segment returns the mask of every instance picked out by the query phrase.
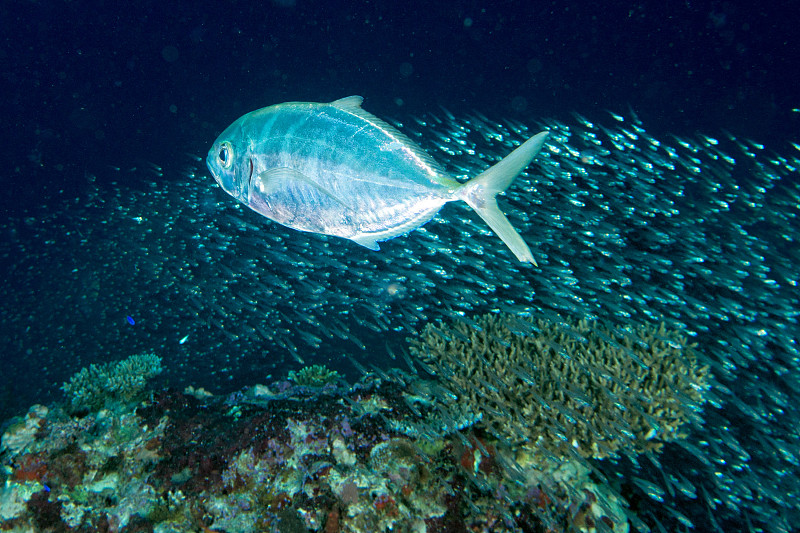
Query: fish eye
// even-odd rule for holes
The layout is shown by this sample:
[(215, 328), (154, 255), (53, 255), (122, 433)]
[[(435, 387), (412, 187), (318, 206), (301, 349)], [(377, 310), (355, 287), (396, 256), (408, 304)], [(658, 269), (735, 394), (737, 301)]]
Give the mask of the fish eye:
[(233, 160), (233, 149), (231, 144), (226, 141), (221, 144), (218, 153), (218, 161), (223, 168), (227, 169), (231, 167)]

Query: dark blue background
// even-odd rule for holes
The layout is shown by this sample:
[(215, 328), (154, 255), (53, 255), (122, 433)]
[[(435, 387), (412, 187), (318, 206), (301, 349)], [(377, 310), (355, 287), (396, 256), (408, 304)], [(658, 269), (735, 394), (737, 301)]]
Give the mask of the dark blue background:
[(2, 209), (12, 210), (36, 201), (45, 188), (77, 187), (73, 182), (87, 170), (102, 176), (106, 165), (129, 165), (141, 158), (168, 167), (179, 152), (203, 154), (217, 133), (245, 111), (286, 100), (326, 101), (357, 93), (366, 97), (366, 108), (381, 116), (403, 116), (444, 106), (454, 111), (477, 109), (492, 117), (513, 117), (530, 123), (541, 117), (568, 118), (571, 111), (598, 117), (607, 109), (625, 113), (632, 107), (651, 129), (684, 134), (698, 130), (715, 133), (724, 128), (760, 141), (796, 140), (799, 77), (796, 6), (791, 2), (730, 2), (708, 1), (579, 3), (543, 2), (355, 2), (283, 0), (270, 2), (195, 2), (183, 4), (147, 1), (124, 7), (112, 2), (4, 2), (0, 10), (2, 96)]
[[(492, 118), (514, 118), (531, 125), (543, 117), (570, 120), (573, 110), (592, 119), (607, 120), (606, 109), (628, 115), (633, 109), (655, 135), (731, 132), (772, 145), (785, 153), (788, 141), (797, 141), (800, 76), (796, 30), (798, 10), (789, 2), (681, 2), (605, 3), (601, 9), (587, 3), (501, 2), (349, 2), (298, 0), (263, 2), (198, 2), (179, 4), (151, 1), (125, 6), (110, 2), (5, 2), (0, 7), (2, 97), (0, 101), (0, 216), (42, 217), (42, 208), (67, 210), (63, 198), (83, 198), (90, 174), (98, 181), (154, 179), (151, 173), (114, 172), (151, 163), (164, 167), (163, 180), (182, 180), (189, 154), (203, 155), (219, 132), (244, 112), (287, 100), (328, 101), (356, 93), (366, 97), (365, 108), (381, 117), (407, 117), (445, 107), (457, 114), (477, 110)], [(8, 340), (0, 360), (17, 353)], [(37, 398), (15, 398), (22, 409)], [(31, 364), (52, 358), (33, 353)], [(54, 325), (70, 317), (51, 316)], [(9, 308), (2, 321), (19, 312)], [(97, 269), (108, 259), (97, 257)]]
[[(125, 257), (127, 238), (118, 246), (81, 246), (80, 227), (93, 227), (94, 220), (70, 220), (72, 205), (87, 205), (88, 175), (96, 176), (97, 189), (109, 195), (108, 210), (124, 211), (132, 191), (151, 191), (152, 180), (184, 180), (189, 154), (203, 157), (215, 137), (237, 117), (254, 109), (287, 100), (328, 101), (358, 93), (366, 97), (365, 108), (380, 117), (402, 118), (446, 108), (458, 116), (475, 109), (493, 119), (513, 118), (531, 126), (541, 118), (572, 120), (572, 111), (607, 124), (607, 109), (629, 116), (633, 110), (656, 138), (684, 137), (698, 131), (718, 136), (723, 129), (766, 144), (784, 155), (800, 156), (788, 143), (800, 141), (800, 73), (797, 1), (732, 2), (687, 0), (638, 2), (432, 1), (345, 2), (329, 0), (275, 0), (263, 2), (201, 1), (178, 3), (148, 0), (133, 2), (29, 1), (0, 3), (0, 216), (14, 220), (9, 226), (0, 218), (0, 249), (17, 254), (0, 263), (0, 283), (7, 283), (34, 312), (0, 301), (0, 422), (33, 404), (59, 398), (58, 384), (83, 364), (140, 353), (140, 342), (173, 339), (168, 351), (152, 345), (170, 366), (184, 352), (191, 362), (171, 373), (190, 372), (189, 384), (236, 375), (213, 391), (265, 380), (268, 372), (283, 376), (285, 361), (259, 355), (240, 360), (237, 353), (203, 347), (215, 357), (194, 357), (194, 338), (184, 348), (174, 342), (190, 329), (173, 323), (170, 304), (186, 290), (162, 291), (164, 280), (142, 274), (131, 286), (152, 291), (128, 290), (129, 273), (113, 264), (147, 256), (149, 243)], [(180, 260), (195, 229), (187, 224), (176, 229), (174, 242), (159, 238), (153, 254)], [(83, 291), (73, 317), (51, 313), (49, 302), (76, 287)], [(64, 323), (80, 342), (41, 342), (36, 332)], [(104, 336), (118, 350), (96, 353), (70, 348)], [(146, 213), (166, 220), (176, 216), (165, 200)], [(70, 229), (69, 238), (44, 240), (63, 230), (46, 224), (55, 219)], [(771, 444), (756, 453), (784, 467)], [(102, 243), (116, 244), (117, 233), (94, 231)], [(119, 187), (107, 186), (111, 180), (148, 180)], [(772, 473), (770, 465), (753, 477), (753, 486)], [(717, 419), (708, 427), (727, 431), (727, 421)], [(764, 354), (763, 375), (770, 375), (770, 354)], [(198, 279), (210, 263), (195, 264)], [(163, 262), (168, 268), (185, 265), (177, 260)], [(163, 176), (153, 175), (153, 164), (163, 167)], [(745, 420), (734, 431), (750, 432)], [(185, 207), (192, 195), (178, 197)], [(148, 172), (130, 172), (131, 167), (147, 168)], [(47, 210), (61, 215), (47, 219)], [(180, 279), (195, 279), (192, 271)]]

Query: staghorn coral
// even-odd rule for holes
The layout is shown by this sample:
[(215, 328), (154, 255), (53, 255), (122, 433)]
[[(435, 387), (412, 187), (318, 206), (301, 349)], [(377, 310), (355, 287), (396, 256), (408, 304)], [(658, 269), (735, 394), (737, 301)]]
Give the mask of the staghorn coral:
[(596, 323), (583, 320), (573, 324), (526, 320), (508, 315), (488, 315), (476, 319), (472, 328), (460, 321), (450, 326), (428, 324), (418, 337), (410, 339), (412, 352), (448, 385), (457, 398), (453, 403), (465, 403), (482, 416), (481, 426), (501, 440), (562, 456), (568, 447), (575, 448), (582, 457), (602, 458), (624, 452), (638, 453), (649, 450), (659, 450), (664, 442), (684, 437), (681, 429), (702, 401), (702, 391), (707, 388), (708, 367), (698, 365), (693, 344), (677, 332), (667, 330), (664, 325), (643, 327), (624, 336)]
[(72, 411), (89, 410), (96, 410), (104, 407), (108, 402), (115, 401), (129, 402), (137, 398), (149, 378), (162, 372), (161, 358), (153, 354), (142, 354), (132, 356), (120, 361), (92, 365), (83, 369), (70, 378), (69, 382), (64, 383), (61, 388), (66, 395)]

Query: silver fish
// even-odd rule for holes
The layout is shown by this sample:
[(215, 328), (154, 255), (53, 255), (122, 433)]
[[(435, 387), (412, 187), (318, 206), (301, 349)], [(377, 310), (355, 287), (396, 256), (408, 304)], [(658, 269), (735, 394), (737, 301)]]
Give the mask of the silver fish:
[(517, 175), (528, 166), (544, 144), (548, 132), (542, 132), (529, 139), (495, 165), (463, 184), (455, 180), (427, 153), (392, 126), (362, 109), (363, 97), (352, 96), (329, 103), (290, 102), (267, 107), (244, 115), (228, 127), (215, 141), (207, 156), (208, 168), (223, 190), (251, 209), (285, 226), (298, 230), (347, 238), (372, 250), (379, 250), (378, 242), (394, 238), (417, 228), (430, 221), (446, 202), (461, 200), (467, 202), (508, 246), (520, 261), (536, 264), (529, 248), (498, 207), (495, 196), (509, 187)]

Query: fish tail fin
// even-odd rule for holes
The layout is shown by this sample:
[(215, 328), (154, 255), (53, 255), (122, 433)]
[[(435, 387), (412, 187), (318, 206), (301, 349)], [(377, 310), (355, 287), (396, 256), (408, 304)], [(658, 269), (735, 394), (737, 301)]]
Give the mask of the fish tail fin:
[(529, 139), (500, 161), (485, 171), (462, 185), (457, 192), (457, 197), (465, 201), (489, 226), (503, 241), (521, 262), (529, 262), (538, 267), (529, 248), (522, 238), (499, 208), (496, 201), (496, 195), (506, 190), (512, 183), (517, 175), (528, 166), (541, 149), (549, 132), (544, 131)]

